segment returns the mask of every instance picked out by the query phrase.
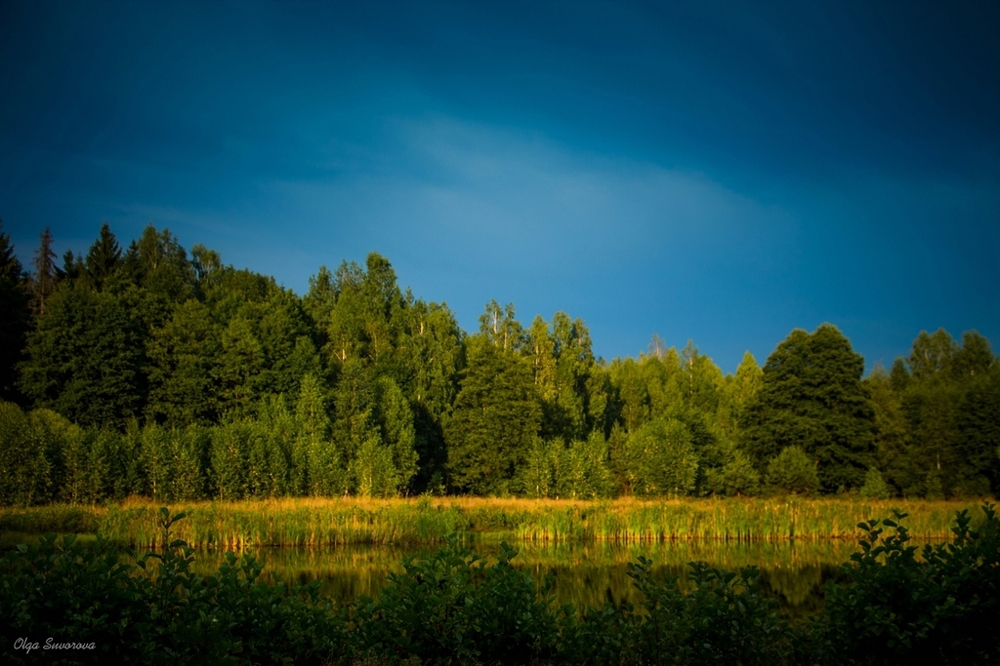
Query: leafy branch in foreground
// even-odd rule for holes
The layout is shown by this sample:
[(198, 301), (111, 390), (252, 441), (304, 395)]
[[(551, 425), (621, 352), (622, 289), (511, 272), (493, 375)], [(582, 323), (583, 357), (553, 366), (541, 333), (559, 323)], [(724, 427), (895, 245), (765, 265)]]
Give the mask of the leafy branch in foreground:
[(918, 549), (908, 544), (910, 538), (906, 527), (901, 522), (907, 514), (894, 512), (894, 519), (874, 520), (858, 525), (866, 533), (859, 542), (861, 548), (843, 568), (849, 583), (842, 586), (827, 584), (825, 613), (819, 617), (814, 628), (815, 651), (828, 663), (891, 664), (929, 660), (941, 664), (1000, 663), (1000, 642), (996, 629), (1000, 624), (1000, 524), (992, 504), (983, 505), (984, 520), (980, 529), (972, 530), (968, 511), (958, 512), (952, 543), (925, 545), (918, 560)]

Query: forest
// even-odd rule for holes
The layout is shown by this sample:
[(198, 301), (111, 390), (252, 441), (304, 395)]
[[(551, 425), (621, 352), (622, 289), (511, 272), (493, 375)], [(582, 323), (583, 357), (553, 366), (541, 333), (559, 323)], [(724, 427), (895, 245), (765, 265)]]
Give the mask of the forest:
[(944, 330), (918, 333), (909, 355), (864, 376), (865, 362), (835, 325), (792, 330), (761, 366), (748, 352), (734, 374), (726, 374), (691, 342), (678, 351), (654, 335), (647, 354), (609, 361), (594, 356), (586, 323), (563, 312), (519, 323), (513, 304), (487, 303), (475, 333), (463, 332), (446, 303), (426, 302), (400, 287), (389, 259), (372, 252), (364, 263), (320, 268), (301, 297), (270, 277), (224, 264), (218, 253), (198, 244), (186, 250), (170, 231), (149, 226), (124, 248), (105, 223), (85, 256), (55, 256), (50, 230), (43, 231), (29, 272), (16, 257), (8, 233), (0, 233), (0, 506), (106, 502), (138, 495), (162, 502), (290, 497), (391, 497), (426, 493), (541, 498), (679, 497), (855, 494), (870, 498), (969, 498), (995, 495), (1000, 484), (1000, 365), (986, 338), (974, 331), (963, 332), (960, 343)]

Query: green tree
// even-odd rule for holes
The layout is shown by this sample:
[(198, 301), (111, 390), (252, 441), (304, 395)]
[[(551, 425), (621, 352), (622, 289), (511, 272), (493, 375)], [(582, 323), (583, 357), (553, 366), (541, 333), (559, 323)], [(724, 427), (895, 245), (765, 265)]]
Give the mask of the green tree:
[(726, 496), (756, 495), (760, 489), (761, 477), (748, 455), (731, 444), (721, 457), (723, 462), (718, 466), (713, 467), (707, 472), (703, 491), (707, 494), (714, 494)]
[(308, 374), (302, 380), (296, 411), (299, 429), (293, 454), (293, 493), (317, 496), (336, 496), (347, 492), (345, 461), (340, 450), (330, 437), (330, 421), (324, 396), (319, 382), (314, 375)]
[[(146, 410), (147, 416), (178, 426), (194, 423), (207, 425), (217, 419), (219, 411), (219, 392), (216, 365), (220, 359), (221, 345), (220, 332), (213, 322), (208, 307), (196, 300), (192, 299), (176, 307), (170, 319), (160, 328), (153, 330), (147, 345), (149, 392), (149, 400)], [(234, 346), (228, 349), (235, 356)]]
[(154, 298), (166, 303), (178, 303), (183, 302), (194, 296), (196, 276), (194, 268), (188, 259), (186, 250), (180, 245), (177, 238), (167, 229), (159, 231), (151, 223), (144, 230), (140, 238), (132, 243), (122, 259), (123, 276), (126, 281), (144, 289)]
[(939, 373), (950, 374), (955, 356), (959, 348), (950, 335), (944, 329), (940, 329), (932, 334), (922, 331), (914, 341), (909, 359), (909, 366), (911, 375), (918, 379), (924, 379)]
[(391, 451), (392, 466), (395, 474), (394, 485), (391, 492), (395, 494), (406, 491), (417, 472), (418, 456), (415, 446), (416, 437), (413, 414), (408, 401), (399, 387), (390, 377), (384, 376), (377, 380), (375, 389), (376, 393), (377, 418), (381, 426), (381, 443)]
[(212, 430), (210, 456), (212, 474), (211, 479), (215, 497), (220, 500), (227, 501), (238, 500), (250, 495), (248, 480), (250, 425), (246, 420), (228, 419)]
[(106, 221), (101, 227), (98, 238), (89, 249), (85, 264), (85, 272), (95, 289), (102, 290), (105, 284), (115, 273), (121, 264), (122, 260), (122, 250)]
[(776, 491), (793, 494), (811, 495), (819, 491), (821, 485), (814, 461), (798, 446), (790, 446), (784, 448), (778, 455), (769, 461), (767, 469), (767, 483)]
[(864, 498), (873, 499), (887, 499), (891, 497), (893, 493), (891, 488), (885, 481), (877, 468), (873, 467), (868, 470), (865, 478), (865, 482), (859, 491), (859, 495)]
[(984, 496), (991, 493), (996, 494), (1000, 488), (1000, 363), (993, 362), (989, 368), (970, 377), (966, 386), (956, 421), (958, 432), (956, 448), (957, 459), (961, 461), (957, 475), (959, 494)]
[(771, 354), (763, 370), (762, 386), (753, 401), (747, 405), (741, 421), (741, 445), (762, 466), (788, 446), (800, 446), (808, 457), (818, 462), (818, 473), (823, 489), (830, 493), (842, 487), (860, 487), (873, 456), (875, 424), (871, 398), (861, 381), (864, 359), (852, 350), (850, 343), (837, 328), (824, 323), (811, 334), (797, 328)]
[(448, 468), (453, 486), (461, 491), (484, 495), (494, 493), (504, 494), (510, 491), (510, 482), (523, 461), (539, 428), (541, 415), (530, 367), (511, 352), (504, 350), (496, 337), (481, 335), (469, 338), (468, 361), (453, 411), (445, 427), (445, 438), (448, 445)]
[(479, 317), (479, 333), (490, 343), (504, 351), (519, 354), (525, 352), (529, 344), (529, 338), (515, 316), (515, 309), (513, 303), (509, 303), (502, 308), (494, 299), (487, 304), (485, 313)]
[(640, 496), (685, 496), (695, 489), (698, 469), (698, 457), (691, 440), (690, 432), (680, 420), (671, 418), (661, 418), (650, 421), (629, 435), (623, 452), (628, 490)]
[(904, 489), (907, 485), (906, 480), (909, 474), (907, 453), (909, 432), (900, 392), (893, 388), (893, 379), (879, 364), (864, 382), (872, 398), (875, 420), (875, 459), (877, 468), (884, 471), (890, 482)]
[(608, 448), (602, 433), (594, 431), (587, 440), (574, 440), (566, 447), (557, 439), (550, 452), (556, 456), (554, 468), (554, 492), (557, 497), (576, 499), (590, 499), (608, 497), (612, 494), (614, 486), (613, 478), (609, 467)]
[(518, 468), (515, 486), (521, 493), (531, 498), (545, 498), (552, 497), (555, 493), (555, 471), (553, 461), (553, 449), (562, 447), (562, 443), (558, 441), (545, 440), (536, 434), (527, 450), (524, 459)]
[(221, 414), (229, 414), (236, 418), (250, 414), (253, 406), (261, 396), (256, 389), (257, 379), (265, 367), (266, 362), (263, 348), (250, 323), (244, 316), (237, 316), (230, 320), (221, 337), (221, 352), (218, 363), (215, 368), (215, 378), (220, 384), (219, 402)]
[(145, 402), (146, 385), (144, 376), (146, 331), (140, 318), (128, 302), (109, 292), (95, 292), (82, 282), (65, 284), (48, 298), (47, 314), (39, 319), (37, 328), (28, 336), (27, 358), (21, 366), (21, 388), (36, 406), (51, 408), (80, 425), (112, 425), (121, 428), (127, 419), (140, 413)]
[(52, 247), (54, 240), (50, 230), (47, 226), (40, 237), (40, 245), (35, 254), (34, 265), (35, 270), (32, 281), (35, 311), (38, 316), (45, 316), (48, 312), (48, 302), (50, 297), (55, 291), (58, 284), (57, 269), (55, 263), (56, 255)]
[(439, 490), (443, 488), (447, 453), (442, 426), (450, 414), (459, 386), (459, 373), (464, 365), (463, 335), (453, 315), (445, 304), (427, 303), (420, 300), (412, 301), (413, 296), (404, 310), (407, 320), (398, 347), (402, 379), (400, 384), (412, 408), (415, 441), (414, 447), (418, 455), (418, 473), (411, 484), (416, 492), (432, 489)]
[(0, 470), (4, 470), (0, 477), (0, 506), (20, 505), (27, 506), (45, 501), (49, 495), (49, 487), (51, 480), (51, 466), (47, 458), (43, 439), (39, 437), (26, 414), (15, 404), (0, 401)]
[(10, 242), (9, 234), (3, 233), (2, 219), (0, 221), (0, 313), (4, 313), (0, 320), (0, 400), (16, 402), (23, 399), (16, 385), (17, 374), (16, 366), (21, 361), (31, 317), (29, 284), (23, 268), (14, 253), (14, 247)]

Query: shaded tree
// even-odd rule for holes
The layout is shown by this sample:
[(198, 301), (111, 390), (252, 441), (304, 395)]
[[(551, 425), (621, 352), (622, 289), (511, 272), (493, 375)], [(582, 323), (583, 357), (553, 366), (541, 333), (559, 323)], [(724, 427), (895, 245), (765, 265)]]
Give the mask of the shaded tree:
[(22, 266), (16, 256), (8, 234), (2, 232), (2, 220), (0, 220), (0, 314), (0, 394), (0, 400), (17, 402), (24, 400), (16, 386), (17, 374), (16, 365), (21, 361), (31, 317), (29, 284)]
[(35, 311), (39, 316), (47, 315), (49, 298), (54, 293), (58, 283), (57, 269), (55, 263), (56, 255), (52, 247), (54, 240), (50, 230), (47, 226), (40, 237), (40, 245), (34, 256), (34, 266), (35, 270), (32, 281), (32, 289), (34, 297)]
[(145, 403), (145, 379), (144, 375), (146, 330), (136, 311), (128, 302), (109, 292), (95, 292), (81, 282), (67, 283), (49, 297), (47, 314), (39, 319), (37, 328), (28, 336), (26, 360), (22, 364), (21, 388), (36, 406), (51, 408), (80, 425), (109, 425), (121, 427), (127, 419), (140, 413)]
[(870, 396), (861, 381), (864, 362), (840, 331), (830, 324), (823, 324), (812, 334), (797, 328), (770, 355), (764, 368), (761, 388), (743, 414), (741, 440), (743, 448), (753, 457), (761, 468), (788, 446), (799, 446), (818, 466), (818, 473), (823, 489), (829, 493), (843, 487), (859, 487), (871, 462), (874, 445), (874, 415)]
[(505, 351), (494, 336), (479, 335), (469, 339), (467, 364), (452, 414), (445, 426), (445, 438), (448, 445), (448, 466), (451, 482), (456, 489), (477, 494), (506, 494), (516, 470), (524, 459), (540, 424), (541, 414), (530, 368), (510, 351)]
[(122, 250), (106, 221), (101, 227), (98, 238), (90, 247), (85, 264), (85, 271), (92, 284), (97, 290), (101, 290), (105, 284), (114, 274), (120, 266), (122, 259)]

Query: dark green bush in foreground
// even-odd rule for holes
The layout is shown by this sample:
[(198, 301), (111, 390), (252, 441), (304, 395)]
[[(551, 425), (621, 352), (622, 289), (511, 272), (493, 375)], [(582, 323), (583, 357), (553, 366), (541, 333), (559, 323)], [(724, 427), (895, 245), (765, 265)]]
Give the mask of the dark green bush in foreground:
[[(1000, 521), (987, 504), (981, 528), (973, 530), (966, 511), (958, 514), (953, 543), (925, 547), (919, 560), (899, 519), (862, 523), (861, 549), (844, 568), (845, 585), (828, 585), (825, 611), (808, 621), (790, 624), (777, 616), (774, 602), (763, 596), (755, 567), (732, 573), (694, 563), (683, 592), (676, 578), (657, 579), (647, 559), (630, 566), (629, 574), (645, 599), (638, 608), (625, 604), (577, 610), (554, 605), (547, 586), (539, 590), (530, 576), (510, 566), (516, 551), (504, 545), (498, 562), (490, 567), (453, 541), (425, 560), (404, 559), (404, 573), (392, 575), (379, 600), (337, 608), (319, 598), (316, 586), (269, 586), (258, 580), (262, 567), (252, 558), (230, 555), (217, 573), (207, 577), (191, 574), (192, 552), (183, 541), (169, 541), (169, 529), (176, 520), (163, 509), (164, 552), (140, 556), (102, 541), (90, 547), (48, 536), (35, 546), (21, 546), (0, 560), (0, 641), (3, 663), (139, 663), (274, 664), (282, 663), (579, 664), (791, 664), (1000, 663), (1000, 558)], [(44, 650), (48, 637), (55, 643), (83, 643), (83, 649)]]

